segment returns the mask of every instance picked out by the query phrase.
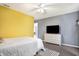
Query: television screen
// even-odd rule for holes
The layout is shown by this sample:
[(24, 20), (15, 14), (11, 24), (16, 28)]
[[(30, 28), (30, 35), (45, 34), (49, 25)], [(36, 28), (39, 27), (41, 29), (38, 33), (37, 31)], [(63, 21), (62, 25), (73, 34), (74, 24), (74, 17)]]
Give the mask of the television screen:
[(55, 33), (55, 34), (59, 33), (59, 25), (55, 25), (51, 26), (47, 26), (46, 31), (48, 33)]

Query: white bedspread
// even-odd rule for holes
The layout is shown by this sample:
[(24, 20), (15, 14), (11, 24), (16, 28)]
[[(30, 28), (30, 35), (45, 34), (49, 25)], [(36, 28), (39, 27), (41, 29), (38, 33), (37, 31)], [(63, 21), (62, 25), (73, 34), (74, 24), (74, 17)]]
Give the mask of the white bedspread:
[(35, 38), (28, 38), (24, 37), (26, 38), (14, 38), (16, 39), (12, 38), (13, 39), (10, 38), (5, 40), (4, 43), (0, 44), (0, 55), (5, 56), (31, 56), (35, 55), (38, 50), (43, 49), (44, 49), (44, 47), (41, 39)]

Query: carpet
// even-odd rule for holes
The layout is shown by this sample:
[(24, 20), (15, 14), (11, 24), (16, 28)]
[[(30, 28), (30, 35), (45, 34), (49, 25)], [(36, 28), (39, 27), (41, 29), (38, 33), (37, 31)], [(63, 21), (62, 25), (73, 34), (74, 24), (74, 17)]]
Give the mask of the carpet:
[(45, 51), (41, 51), (41, 49), (36, 56), (58, 56), (59, 54), (59, 52), (46, 48), (45, 47)]

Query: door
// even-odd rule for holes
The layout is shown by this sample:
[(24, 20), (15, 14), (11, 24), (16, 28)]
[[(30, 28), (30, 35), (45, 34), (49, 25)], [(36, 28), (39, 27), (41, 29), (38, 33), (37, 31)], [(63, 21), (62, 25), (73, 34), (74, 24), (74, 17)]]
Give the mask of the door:
[(34, 37), (38, 37), (38, 23), (34, 23)]

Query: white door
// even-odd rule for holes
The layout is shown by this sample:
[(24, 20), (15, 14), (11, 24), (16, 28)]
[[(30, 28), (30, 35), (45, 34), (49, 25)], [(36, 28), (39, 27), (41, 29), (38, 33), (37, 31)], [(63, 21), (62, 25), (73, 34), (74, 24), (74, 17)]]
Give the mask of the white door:
[(34, 37), (38, 37), (38, 23), (34, 23), (34, 34), (35, 32)]

